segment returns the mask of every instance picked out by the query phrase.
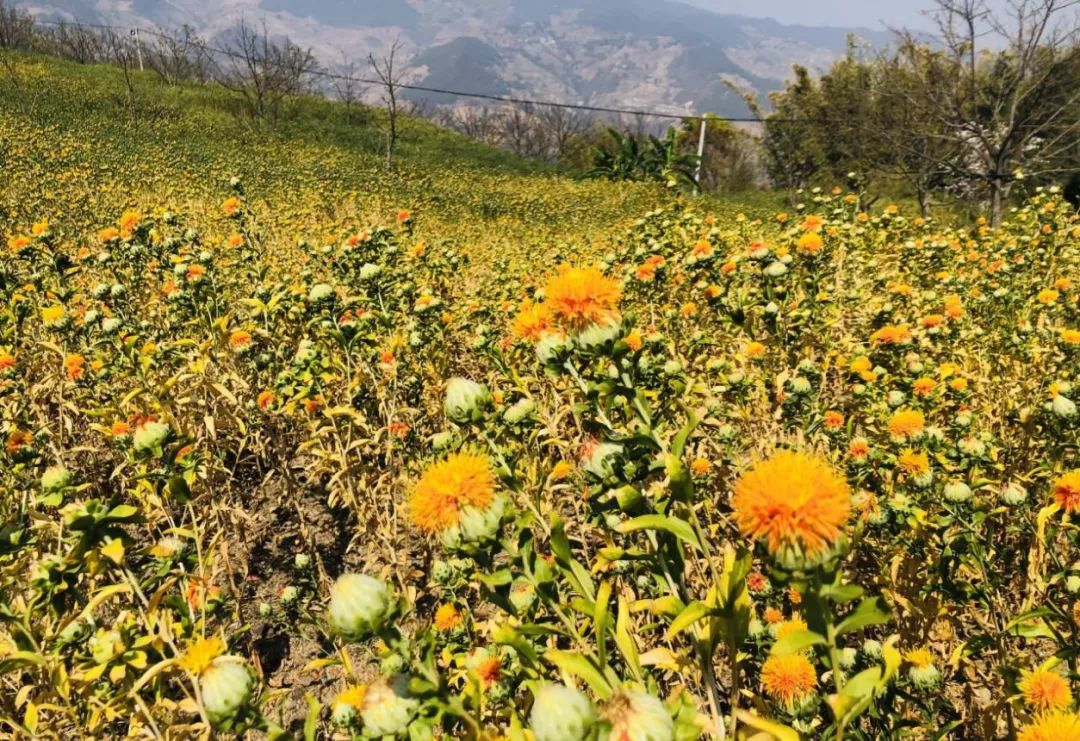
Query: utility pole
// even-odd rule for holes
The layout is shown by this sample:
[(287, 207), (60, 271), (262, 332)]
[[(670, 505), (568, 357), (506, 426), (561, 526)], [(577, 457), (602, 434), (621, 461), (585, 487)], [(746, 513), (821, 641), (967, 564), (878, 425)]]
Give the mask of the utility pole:
[(141, 45), (141, 41), (138, 26), (130, 31), (130, 35), (134, 36), (135, 40), (138, 62), (140, 71), (144, 71), (144, 66)]
[(697, 161), (695, 175), (696, 192), (700, 194), (701, 190), (700, 186), (706, 137), (707, 118), (703, 115), (701, 121), (699, 139), (697, 153)]

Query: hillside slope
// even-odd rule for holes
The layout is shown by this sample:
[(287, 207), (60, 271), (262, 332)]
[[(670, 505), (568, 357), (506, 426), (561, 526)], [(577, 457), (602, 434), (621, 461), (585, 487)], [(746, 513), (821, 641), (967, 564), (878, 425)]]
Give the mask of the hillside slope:
[(17, 89), (9, 78), (0, 83), (0, 168), (6, 185), (0, 192), (0, 231), (16, 232), (46, 214), (62, 214), (73, 230), (95, 227), (95, 220), (149, 198), (163, 208), (178, 208), (195, 198), (219, 201), (233, 176), (248, 183), (250, 199), (266, 212), (266, 228), (278, 231), (280, 238), (296, 239), (296, 224), (324, 223), (328, 235), (342, 228), (391, 219), (400, 207), (420, 215), (421, 232), (499, 251), (504, 244), (544, 247), (591, 240), (670, 197), (661, 186), (584, 181), (524, 160), (417, 119), (405, 118), (394, 168), (385, 169), (381, 111), (311, 99), (294, 102), (292, 117), (274, 128), (258, 126), (230, 112), (236, 101), (220, 87), (162, 86), (150, 73), (135, 76), (134, 114), (127, 98), (120, 70), (105, 66), (85, 67), (49, 59), (16, 56)]

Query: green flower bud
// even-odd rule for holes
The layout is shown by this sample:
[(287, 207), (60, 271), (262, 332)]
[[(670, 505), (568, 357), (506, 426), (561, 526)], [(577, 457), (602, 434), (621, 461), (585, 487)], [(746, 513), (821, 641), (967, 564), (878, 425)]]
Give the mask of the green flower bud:
[(1052, 400), (1051, 405), (1053, 413), (1059, 417), (1064, 418), (1071, 418), (1077, 416), (1077, 407), (1075, 403), (1066, 397), (1059, 394)]
[(941, 673), (933, 663), (920, 666), (913, 666), (909, 668), (908, 674), (909, 678), (915, 687), (923, 691), (930, 691), (936, 689), (941, 681)]
[(477, 422), (482, 418), (484, 410), (491, 404), (491, 396), (486, 386), (461, 377), (455, 377), (448, 380), (444, 405), (444, 411), (451, 420), (458, 423)]
[(1009, 506), (1017, 506), (1024, 503), (1028, 497), (1028, 492), (1024, 487), (1017, 483), (1013, 482), (1009, 482), (1001, 488), (999, 495), (1003, 503)]
[(255, 679), (242, 658), (226, 654), (217, 658), (200, 675), (199, 682), (204, 708), (210, 721), (216, 725), (233, 718), (245, 709), (252, 695)]
[(56, 465), (48, 467), (43, 474), (40, 481), (41, 487), (44, 491), (56, 491), (66, 488), (71, 485), (72, 477), (71, 472), (65, 467), (61, 465)]
[(383, 676), (367, 688), (360, 714), (363, 722), (364, 734), (372, 738), (401, 737), (406, 734), (409, 724), (416, 713), (420, 704), (418, 700), (410, 696), (408, 687), (409, 683), (408, 675)]
[(579, 349), (586, 352), (600, 352), (615, 342), (621, 334), (621, 326), (619, 322), (610, 322), (602, 324), (595, 323), (580, 332), (575, 338), (575, 342)]
[(148, 421), (137, 428), (133, 437), (133, 444), (136, 452), (158, 452), (170, 436), (170, 427), (165, 423), (154, 421)]
[(611, 738), (623, 741), (674, 741), (675, 737), (674, 721), (661, 701), (654, 696), (644, 692), (632, 691), (620, 691), (604, 707), (603, 715), (611, 725)]
[(597, 719), (595, 710), (586, 696), (579, 691), (564, 684), (542, 684), (535, 692), (530, 721), (535, 741), (584, 741), (595, 724)]
[(458, 523), (439, 532), (439, 540), (447, 548), (454, 549), (493, 540), (498, 534), (501, 523), (506, 511), (508, 501), (505, 496), (498, 495), (484, 510), (468, 504), (461, 509)]
[(957, 482), (953, 481), (945, 485), (943, 493), (947, 500), (958, 503), (969, 500), (972, 496), (972, 492), (969, 486), (962, 482)]
[(503, 417), (508, 424), (515, 425), (519, 424), (531, 417), (535, 410), (535, 404), (531, 398), (522, 398), (505, 410)]
[(377, 632), (383, 625), (392, 611), (393, 601), (390, 589), (384, 582), (366, 575), (348, 573), (339, 577), (332, 588), (327, 614), (329, 623), (336, 633), (349, 640), (361, 640)]
[(332, 301), (335, 295), (334, 289), (330, 284), (320, 283), (313, 286), (310, 290), (307, 299), (308, 303), (314, 305), (318, 305)]

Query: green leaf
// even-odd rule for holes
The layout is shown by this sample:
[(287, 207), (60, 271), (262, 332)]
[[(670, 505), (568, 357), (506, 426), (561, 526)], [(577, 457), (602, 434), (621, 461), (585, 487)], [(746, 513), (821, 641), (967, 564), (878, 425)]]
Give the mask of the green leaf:
[(130, 505), (118, 505), (110, 510), (106, 516), (106, 519), (116, 522), (130, 521), (138, 517), (139, 511), (137, 507)]
[(800, 741), (800, 736), (798, 732), (788, 726), (769, 720), (760, 717), (748, 710), (738, 709), (735, 713), (740, 723), (750, 728), (768, 735), (777, 741)]
[(608, 607), (612, 592), (612, 587), (610, 581), (603, 581), (598, 589), (595, 603), (593, 617), (600, 665), (606, 665), (606, 632), (610, 617), (610, 613)]
[(710, 609), (708, 605), (701, 601), (694, 601), (687, 605), (675, 618), (669, 627), (664, 640), (671, 640), (685, 630), (689, 628), (710, 613)]
[(172, 476), (168, 483), (168, 490), (170, 498), (176, 502), (181, 504), (185, 504), (191, 501), (191, 492), (186, 480), (180, 476)]
[(630, 630), (630, 624), (629, 603), (620, 595), (618, 602), (618, 608), (615, 631), (615, 641), (628, 667), (639, 680), (643, 676), (636, 642)]
[(777, 641), (770, 651), (770, 655), (782, 657), (800, 652), (812, 646), (826, 644), (826, 638), (820, 634), (809, 630), (792, 633)]
[(511, 572), (507, 567), (490, 574), (477, 573), (474, 575), (476, 579), (492, 589), (512, 583), (513, 577)]
[(688, 419), (686, 423), (677, 434), (672, 443), (671, 450), (671, 454), (678, 458), (682, 458), (687, 443), (690, 437), (701, 421), (694, 412), (684, 407)]
[(322, 708), (321, 704), (313, 694), (308, 693), (304, 696), (308, 706), (308, 710), (304, 725), (304, 737), (305, 741), (315, 741), (318, 729), (319, 717)]
[(865, 590), (860, 586), (853, 584), (843, 584), (839, 585), (827, 585), (821, 590), (821, 594), (835, 603), (840, 604), (844, 604), (855, 600), (863, 596)]
[(650, 514), (637, 517), (623, 522), (616, 526), (616, 530), (621, 533), (627, 533), (645, 529), (665, 531), (698, 549), (702, 548), (691, 525), (682, 519), (656, 514)]
[(612, 695), (612, 688), (598, 667), (588, 658), (579, 652), (555, 650), (549, 650), (544, 655), (545, 659), (563, 671), (578, 677), (588, 684), (601, 700), (606, 700)]
[(560, 520), (556, 520), (552, 525), (550, 540), (551, 549), (557, 559), (565, 563), (571, 561), (571, 553), (568, 539), (565, 532), (565, 524)]
[(28, 651), (19, 651), (11, 654), (0, 663), (0, 676), (14, 670), (21, 669), (33, 665), (44, 665), (46, 662), (45, 658), (39, 654)]
[(869, 708), (873, 700), (875, 691), (880, 685), (881, 667), (871, 667), (861, 672), (848, 680), (839, 696), (832, 695), (829, 700), (835, 717), (844, 719), (846, 723), (850, 723)]
[(839, 623), (836, 630), (836, 635), (842, 635), (859, 630), (872, 625), (878, 625), (886, 623), (890, 620), (891, 614), (884, 600), (880, 597), (865, 598), (855, 609), (852, 613)]

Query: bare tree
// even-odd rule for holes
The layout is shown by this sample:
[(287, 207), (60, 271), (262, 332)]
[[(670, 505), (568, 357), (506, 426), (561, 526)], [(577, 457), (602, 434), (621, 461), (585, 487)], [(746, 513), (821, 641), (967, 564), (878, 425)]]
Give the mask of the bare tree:
[(540, 109), (537, 115), (540, 124), (545, 132), (548, 146), (548, 158), (557, 161), (564, 160), (573, 141), (583, 135), (589, 126), (589, 119), (578, 110), (552, 106), (547, 106)]
[(498, 115), (496, 111), (486, 106), (480, 107), (463, 106), (455, 108), (444, 109), (443, 124), (471, 138), (493, 144), (498, 143), (499, 135)]
[(132, 75), (133, 68), (138, 62), (138, 50), (135, 46), (138, 40), (127, 34), (123, 34), (110, 30), (105, 30), (99, 35), (104, 61), (119, 66), (122, 72), (125, 84), (126, 104), (130, 117), (134, 120), (137, 115), (137, 95)]
[(398, 97), (399, 89), (404, 73), (399, 62), (398, 56), (402, 48), (401, 39), (395, 39), (387, 53), (377, 59), (373, 53), (369, 54), (368, 62), (383, 89), (383, 100), (387, 113), (387, 129), (386, 162), (388, 169), (391, 165), (393, 155), (398, 139), (398, 127), (399, 105)]
[(27, 50), (32, 48), (36, 32), (36, 26), (33, 17), (28, 13), (7, 5), (5, 0), (0, 0), (0, 48)]
[(908, 68), (921, 78), (907, 90), (917, 120), (925, 120), (961, 154), (950, 161), (941, 163), (957, 183), (986, 193), (993, 225), (1001, 222), (1004, 202), (1021, 168), (1028, 168), (1030, 174), (1047, 175), (1062, 172), (1062, 164), (1074, 158), (1080, 146), (1080, 45), (1080, 24), (1076, 16), (1076, 0), (1007, 0), (1005, 11), (994, 10), (983, 0), (936, 0), (935, 19), (943, 57), (941, 65), (928, 65), (918, 57), (926, 47), (911, 33), (901, 33), (901, 52), (908, 55)]
[(351, 123), (353, 119), (354, 110), (362, 99), (364, 91), (364, 85), (358, 79), (358, 66), (355, 60), (341, 51), (342, 62), (336, 67), (339, 77), (335, 78), (332, 84), (332, 92), (335, 98), (344, 105), (346, 113), (346, 120)]
[(144, 56), (146, 65), (156, 72), (164, 83), (173, 85), (180, 81), (195, 81), (205, 83), (211, 78), (213, 64), (205, 41), (199, 37), (191, 26), (184, 25), (177, 31), (175, 36), (163, 31), (150, 34), (150, 41), (145, 46)]
[(264, 23), (258, 30), (242, 20), (227, 43), (228, 61), (219, 82), (225, 87), (239, 94), (246, 113), (252, 119), (276, 122), (282, 114), (285, 101), (291, 96), (303, 93), (308, 89), (310, 74), (318, 70), (318, 64), (310, 49), (302, 48), (285, 38), (280, 41), (272, 40)]
[(545, 130), (530, 104), (515, 104), (507, 107), (499, 117), (499, 137), (501, 145), (523, 157), (538, 159), (543, 157), (549, 148)]
[(89, 64), (101, 61), (104, 57), (102, 39), (93, 29), (86, 27), (79, 23), (61, 22), (41, 36), (46, 52), (62, 58), (82, 64)]

